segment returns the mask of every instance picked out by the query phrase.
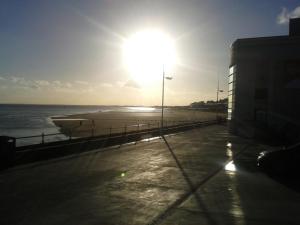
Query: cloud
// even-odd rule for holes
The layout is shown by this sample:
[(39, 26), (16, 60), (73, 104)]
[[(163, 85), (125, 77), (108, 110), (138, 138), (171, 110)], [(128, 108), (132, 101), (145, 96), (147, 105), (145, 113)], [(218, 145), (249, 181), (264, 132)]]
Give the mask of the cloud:
[(124, 87), (124, 86), (126, 82), (121, 81), (117, 81), (116, 84), (119, 88)]
[(88, 85), (89, 83), (85, 81), (78, 80), (74, 82), (77, 84), (82, 85)]
[(65, 85), (65, 87), (70, 88), (74, 87), (73, 86), (70, 82), (66, 82)]
[(58, 87), (62, 86), (62, 85), (61, 81), (57, 80), (56, 80), (51, 83), (55, 86), (60, 86)]
[(54, 91), (63, 92), (74, 92), (72, 91), (76, 92), (80, 91), (79, 88), (73, 88), (74, 85), (70, 82), (64, 82), (57, 80), (50, 82), (49, 88), (53, 89)]
[(103, 87), (113, 87), (113, 85), (109, 83), (101, 83), (100, 86)]
[(12, 88), (30, 89), (41, 89), (42, 84), (45, 84), (46, 81), (39, 80), (35, 81), (36, 80), (29, 80), (22, 77), (13, 76), (8, 79), (5, 80), (7, 81), (6, 83)]
[(141, 88), (139, 84), (133, 80), (129, 80), (124, 84), (124, 88), (125, 87), (137, 88), (137, 89)]
[(27, 87), (29, 88), (38, 90), (41, 89), (39, 85), (33, 84)]
[(9, 79), (14, 83), (23, 84), (29, 83), (27, 82), (26, 81), (23, 77), (19, 77), (13, 76)]
[(300, 6), (299, 6), (294, 9), (295, 10), (289, 11), (287, 8), (283, 7), (280, 13), (277, 17), (277, 23), (280, 24), (287, 24), (289, 23), (289, 19), (292, 18), (299, 18), (300, 16)]
[(49, 86), (50, 84), (50, 82), (46, 80), (35, 80), (34, 83), (35, 81), (36, 85), (41, 86)]
[(16, 76), (12, 76), (8, 78), (1, 77), (0, 80), (7, 86), (11, 88), (15, 88), (20, 89), (18, 88), (25, 89), (44, 90), (48, 89), (49, 90), (53, 90), (57, 91), (61, 90), (72, 89), (73, 85), (72, 82), (62, 82), (58, 80), (53, 81), (43, 80), (28, 79), (23, 77)]
[[(75, 93), (90, 94), (97, 93), (101, 90), (106, 89), (112, 89), (113, 87), (117, 87), (116, 84), (106, 83), (105, 82), (101, 83), (91, 83), (84, 81), (79, 80), (73, 81), (50, 80), (30, 79), (25, 77), (17, 76), (4, 77), (0, 76), (0, 89), (3, 90), (5, 89), (18, 90), (44, 91), (48, 93)], [(129, 82), (126, 86), (134, 87), (137, 88), (137, 86), (133, 82)], [(121, 87), (125, 87), (125, 81), (123, 82)]]
[(26, 79), (23, 77), (22, 77), (13, 76), (8, 79), (7, 78), (8, 83), (11, 83), (12, 87), (26, 89), (30, 88), (35, 89), (39, 89), (39, 85), (34, 81)]

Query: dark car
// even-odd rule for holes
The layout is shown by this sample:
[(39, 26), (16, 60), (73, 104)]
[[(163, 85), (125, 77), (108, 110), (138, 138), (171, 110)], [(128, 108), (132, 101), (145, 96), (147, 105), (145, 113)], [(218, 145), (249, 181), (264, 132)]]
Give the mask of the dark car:
[(261, 152), (258, 157), (257, 162), (258, 166), (264, 171), (271, 175), (280, 176), (290, 177), (291, 176), (296, 177), (294, 176), (300, 177), (300, 143), (284, 148), (278, 150), (266, 151)]

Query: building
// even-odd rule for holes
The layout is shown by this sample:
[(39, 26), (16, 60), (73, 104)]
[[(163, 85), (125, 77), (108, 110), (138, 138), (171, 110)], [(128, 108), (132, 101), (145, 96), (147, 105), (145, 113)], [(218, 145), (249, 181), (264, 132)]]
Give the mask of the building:
[(241, 136), (252, 137), (261, 136), (289, 138), (296, 137), (300, 131), (300, 37), (300, 18), (290, 20), (290, 28), (289, 35), (285, 36), (262, 37), (254, 38), (238, 39), (231, 45), (231, 60), (229, 70), (228, 116), (230, 131)]

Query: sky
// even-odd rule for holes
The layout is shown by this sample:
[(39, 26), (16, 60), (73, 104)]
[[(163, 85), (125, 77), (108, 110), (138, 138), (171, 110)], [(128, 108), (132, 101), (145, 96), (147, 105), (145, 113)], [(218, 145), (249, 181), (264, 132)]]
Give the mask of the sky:
[(166, 35), (173, 41), (176, 52), (176, 64), (165, 74), (174, 78), (165, 82), (165, 105), (188, 105), (193, 102), (198, 101), (215, 100), (218, 77), (220, 81), (220, 88), (224, 90), (220, 97), (226, 98), (228, 70), (231, 43), (240, 38), (267, 36), (288, 35), (288, 18), (300, 16), (300, 2), (295, 0), (181, 0), (92, 0), (75, 0), (71, 1), (63, 0), (28, 0), (24, 1), (14, 0), (1, 0), (0, 5), (0, 103), (47, 104), (120, 105), (142, 105), (147, 106), (160, 105), (162, 84), (160, 79), (153, 81), (151, 85), (139, 83), (132, 75), (124, 62), (124, 43), (138, 32), (146, 30), (158, 30)]

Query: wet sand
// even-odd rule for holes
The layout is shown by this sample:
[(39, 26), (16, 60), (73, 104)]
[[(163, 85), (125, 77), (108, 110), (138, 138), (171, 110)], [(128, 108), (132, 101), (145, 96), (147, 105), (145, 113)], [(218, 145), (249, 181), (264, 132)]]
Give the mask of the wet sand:
[[(159, 127), (160, 126), (161, 112), (157, 111), (153, 112), (102, 112), (83, 114), (72, 115), (63, 117), (52, 117), (54, 124), (59, 127), (61, 132), (69, 136), (70, 135), (77, 137), (85, 137), (95, 135), (102, 135), (106, 134), (127, 132)], [(177, 124), (195, 121), (201, 121), (212, 120), (216, 118), (216, 112), (207, 112), (196, 110), (187, 110), (167, 109), (164, 114), (164, 126), (176, 125)], [(225, 114), (219, 113), (217, 114), (225, 117)]]

